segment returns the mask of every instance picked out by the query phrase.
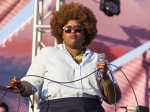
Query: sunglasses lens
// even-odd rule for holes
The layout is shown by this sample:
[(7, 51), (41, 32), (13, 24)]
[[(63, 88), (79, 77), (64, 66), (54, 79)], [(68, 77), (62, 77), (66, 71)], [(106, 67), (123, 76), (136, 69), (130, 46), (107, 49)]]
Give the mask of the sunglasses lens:
[(73, 28), (75, 32), (79, 32), (80, 33), (81, 32), (83, 27), (79, 25), (78, 26), (74, 26), (72, 29), (72, 26), (67, 26), (62, 29), (64, 29), (66, 33), (70, 33)]
[(75, 26), (74, 29), (75, 32), (81, 32), (82, 30), (82, 26)]
[(72, 28), (70, 27), (72, 26), (67, 26), (66, 28), (65, 26), (65, 31), (66, 33), (70, 33)]

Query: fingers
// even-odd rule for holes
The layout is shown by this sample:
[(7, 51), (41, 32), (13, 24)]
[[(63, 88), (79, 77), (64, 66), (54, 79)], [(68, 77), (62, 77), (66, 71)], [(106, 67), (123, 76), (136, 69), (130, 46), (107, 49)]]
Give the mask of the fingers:
[(97, 65), (97, 68), (102, 69), (107, 68), (107, 66), (106, 62), (101, 62), (97, 63), (96, 67)]
[(14, 76), (14, 78), (12, 80), (15, 82), (19, 82), (21, 81)]
[(10, 89), (12, 87), (10, 86), (6, 86), (7, 89)]
[(21, 85), (21, 81), (14, 76), (14, 78), (10, 81), (9, 85), (6, 86), (7, 89), (15, 90), (19, 89), (20, 85)]
[(99, 68), (101, 73), (103, 73), (103, 74), (107, 72), (107, 65), (105, 61), (97, 63), (96, 67), (97, 65), (97, 68)]

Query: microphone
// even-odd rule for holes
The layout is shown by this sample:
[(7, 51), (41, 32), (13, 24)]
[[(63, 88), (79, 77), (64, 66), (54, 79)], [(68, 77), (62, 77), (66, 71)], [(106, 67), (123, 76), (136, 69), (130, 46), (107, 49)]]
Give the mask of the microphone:
[(138, 110), (137, 106), (127, 106), (126, 109), (130, 111), (138, 112)]
[(144, 106), (120, 106), (120, 108), (124, 108), (129, 111), (138, 112), (149, 112), (149, 111), (148, 107)]
[[(103, 53), (101, 53), (99, 57), (100, 58), (100, 62), (103, 62), (106, 58), (105, 54)], [(102, 73), (97, 75), (100, 77), (104, 76), (102, 74)]]
[(100, 56), (100, 60), (101, 62), (105, 60), (106, 58), (105, 54), (103, 53), (101, 53)]

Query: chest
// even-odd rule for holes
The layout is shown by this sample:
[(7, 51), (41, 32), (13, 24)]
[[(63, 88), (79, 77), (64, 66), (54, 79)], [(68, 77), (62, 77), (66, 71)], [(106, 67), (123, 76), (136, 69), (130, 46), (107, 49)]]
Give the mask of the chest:
[(57, 58), (52, 59), (52, 58), (47, 60), (47, 64), (45, 68), (45, 77), (50, 78), (48, 79), (56, 80), (61, 82), (61, 81), (65, 82), (63, 81), (70, 81), (80, 79), (82, 77), (84, 77), (90, 74), (91, 74), (88, 78), (95, 78), (96, 72), (92, 74), (90, 73), (95, 72), (93, 71), (97, 70), (96, 65), (97, 61), (96, 60), (92, 60), (92, 61), (89, 59), (87, 59), (83, 57), (83, 60), (78, 62), (74, 62), (76, 61), (70, 58), (71, 57), (67, 57), (65, 58), (59, 58), (55, 59)]

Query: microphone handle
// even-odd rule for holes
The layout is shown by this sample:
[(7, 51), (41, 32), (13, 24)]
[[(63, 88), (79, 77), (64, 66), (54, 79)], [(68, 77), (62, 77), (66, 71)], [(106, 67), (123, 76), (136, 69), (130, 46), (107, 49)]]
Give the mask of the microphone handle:
[(128, 110), (132, 111), (137, 112), (137, 107), (135, 106), (127, 106), (127, 110)]

